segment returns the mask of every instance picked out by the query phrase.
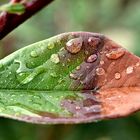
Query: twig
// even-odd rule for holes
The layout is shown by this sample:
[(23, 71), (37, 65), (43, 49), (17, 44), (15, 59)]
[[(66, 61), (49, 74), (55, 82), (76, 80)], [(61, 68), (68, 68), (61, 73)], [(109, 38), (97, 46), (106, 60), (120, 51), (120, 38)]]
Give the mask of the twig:
[[(2, 12), (0, 15), (0, 39), (2, 39), (4, 37), (10, 32), (25, 21), (37, 12), (47, 5), (54, 0), (33, 0), (30, 2), (25, 3), (25, 7), (26, 9), (24, 14), (20, 15), (7, 13), (8, 12)], [(20, 2), (20, 0), (11, 0), (11, 2)]]

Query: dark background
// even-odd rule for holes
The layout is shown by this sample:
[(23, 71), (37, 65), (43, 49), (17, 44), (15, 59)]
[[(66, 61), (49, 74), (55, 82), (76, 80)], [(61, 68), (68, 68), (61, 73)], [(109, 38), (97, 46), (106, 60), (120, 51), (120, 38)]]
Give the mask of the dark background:
[[(139, 48), (140, 40), (140, 0), (56, 0), (26, 22), (24, 23), (6, 37), (0, 42), (0, 59), (20, 48), (30, 44), (47, 38), (58, 34), (63, 32), (76, 31), (82, 31), (99, 32), (104, 34), (112, 39), (130, 51), (136, 54), (136, 55), (140, 55), (140, 46)], [(137, 113), (125, 118), (99, 122), (95, 123), (74, 125), (41, 125), (29, 124), (8, 119), (0, 118), (0, 140), (140, 140), (140, 113)], [(6, 2), (6, 0), (1, 0), (0, 3), (1, 4)]]

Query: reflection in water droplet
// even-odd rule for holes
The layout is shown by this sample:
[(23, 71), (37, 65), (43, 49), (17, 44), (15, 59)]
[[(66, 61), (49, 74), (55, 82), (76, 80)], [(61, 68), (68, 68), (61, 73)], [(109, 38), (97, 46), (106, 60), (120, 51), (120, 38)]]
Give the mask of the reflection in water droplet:
[(99, 75), (104, 75), (105, 74), (105, 70), (102, 68), (97, 68), (96, 70), (96, 74)]
[(89, 45), (93, 47), (97, 46), (100, 42), (100, 39), (95, 37), (89, 37), (88, 41)]
[(32, 56), (30, 57), (35, 57), (33, 58), (38, 57), (38, 53), (36, 51), (32, 51), (30, 55)]
[(121, 78), (121, 74), (119, 73), (115, 73), (115, 79), (117, 80)]
[(131, 74), (133, 72), (134, 68), (132, 66), (128, 66), (130, 67), (127, 67), (126, 72), (127, 74)]
[(125, 50), (121, 48), (117, 48), (119, 49), (113, 50), (112, 51), (107, 53), (106, 56), (108, 59), (114, 59), (115, 60), (121, 57), (125, 54)]
[(77, 76), (74, 74), (72, 73), (71, 72), (69, 76), (71, 76), (69, 77), (75, 80), (77, 79)]
[(75, 54), (79, 52), (81, 50), (83, 42), (83, 40), (80, 36), (80, 38), (77, 38), (69, 40), (66, 44), (66, 48), (70, 53)]
[(60, 62), (60, 60), (58, 54), (52, 54), (50, 60), (54, 63), (56, 64)]
[(54, 48), (54, 43), (48, 43), (48, 47), (47, 48), (51, 50), (52, 49)]
[(97, 56), (98, 55), (94, 54), (92, 55), (91, 55), (87, 58), (87, 62), (90, 63), (95, 62), (97, 60)]

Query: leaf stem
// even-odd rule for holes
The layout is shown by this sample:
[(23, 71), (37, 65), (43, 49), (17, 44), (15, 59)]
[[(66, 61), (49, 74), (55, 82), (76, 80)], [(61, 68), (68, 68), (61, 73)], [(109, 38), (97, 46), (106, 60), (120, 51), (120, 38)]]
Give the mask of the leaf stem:
[[(4, 11), (0, 14), (0, 39), (4, 38), (4, 37), (14, 29), (25, 21), (40, 10), (54, 0), (33, 0), (29, 2), (26, 2), (25, 5), (25, 10), (24, 14), (19, 15), (15, 14), (11, 14)], [(11, 0), (10, 2), (14, 3), (17, 2), (21, 2), (21, 0)]]

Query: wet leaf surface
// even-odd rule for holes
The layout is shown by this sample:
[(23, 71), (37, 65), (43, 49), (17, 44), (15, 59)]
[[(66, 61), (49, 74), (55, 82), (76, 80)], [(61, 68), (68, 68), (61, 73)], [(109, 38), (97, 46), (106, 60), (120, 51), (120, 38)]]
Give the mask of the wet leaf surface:
[(69, 33), (64, 33), (46, 40), (38, 42), (17, 51), (1, 60), (0, 61), (0, 116), (12, 118), (19, 120), (35, 123), (49, 123), (53, 124), (58, 123), (74, 123), (91, 122), (99, 120), (126, 116), (140, 109), (140, 91), (139, 84), (140, 78), (139, 74), (140, 68), (140, 59), (123, 48), (122, 47), (103, 35), (94, 33), (82, 32), (73, 32)]

